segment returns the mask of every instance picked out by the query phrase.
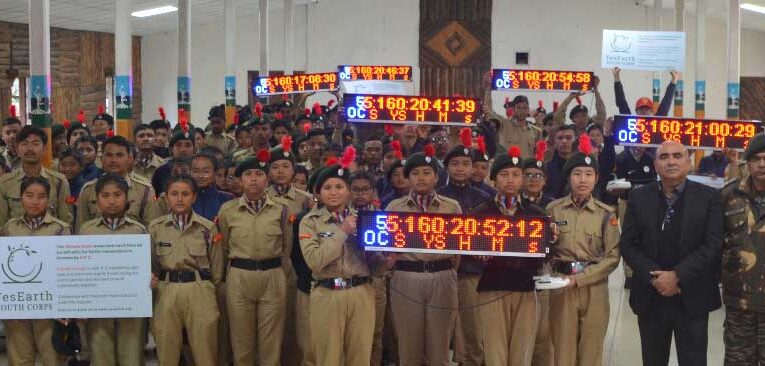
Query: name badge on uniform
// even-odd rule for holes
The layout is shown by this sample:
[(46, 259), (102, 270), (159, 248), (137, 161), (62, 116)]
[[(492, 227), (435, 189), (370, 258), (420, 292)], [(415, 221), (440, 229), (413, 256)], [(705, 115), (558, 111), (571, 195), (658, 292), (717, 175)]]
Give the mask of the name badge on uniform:
[(555, 224), (559, 226), (564, 226), (568, 225), (568, 222), (564, 220), (565, 221), (556, 221)]
[(171, 247), (172, 245), (171, 243), (167, 242), (158, 242), (158, 245), (161, 247)]
[(317, 235), (322, 238), (329, 238), (334, 236), (334, 233), (332, 232), (321, 232), (317, 234)]

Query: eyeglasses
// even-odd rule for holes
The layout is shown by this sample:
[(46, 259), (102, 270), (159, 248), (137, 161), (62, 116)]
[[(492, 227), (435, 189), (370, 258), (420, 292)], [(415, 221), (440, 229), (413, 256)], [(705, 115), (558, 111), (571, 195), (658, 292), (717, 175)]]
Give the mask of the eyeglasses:
[(448, 137), (446, 136), (435, 136), (431, 138), (431, 140), (434, 144), (435, 143), (443, 144), (448, 142)]
[(234, 181), (238, 178), (235, 176), (230, 175), (226, 177), (226, 180), (229, 181)]
[(540, 173), (524, 173), (524, 175), (526, 178), (533, 179), (542, 179), (544, 176), (544, 174)]

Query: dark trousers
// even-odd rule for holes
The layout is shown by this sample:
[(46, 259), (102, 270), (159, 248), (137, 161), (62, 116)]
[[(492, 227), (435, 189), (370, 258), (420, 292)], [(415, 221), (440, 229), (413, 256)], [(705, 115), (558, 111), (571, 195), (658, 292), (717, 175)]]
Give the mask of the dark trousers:
[(703, 366), (707, 365), (708, 325), (708, 314), (698, 317), (690, 317), (684, 307), (680, 298), (668, 299), (664, 298), (659, 301), (651, 312), (638, 317), (638, 322), (641, 339), (643, 366), (667, 366), (669, 358), (672, 338), (674, 334), (679, 366)]
[(765, 366), (765, 313), (756, 311), (746, 310), (728, 306), (726, 309), (726, 314), (724, 328), (725, 360), (724, 364), (727, 366), (753, 366), (760, 365)]

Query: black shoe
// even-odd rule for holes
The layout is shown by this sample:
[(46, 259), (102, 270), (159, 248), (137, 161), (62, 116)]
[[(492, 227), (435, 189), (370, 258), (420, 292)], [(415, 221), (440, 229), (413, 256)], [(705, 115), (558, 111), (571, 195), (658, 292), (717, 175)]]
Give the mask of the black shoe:
[(631, 287), (631, 277), (627, 277), (625, 280), (624, 287), (624, 289), (630, 289)]

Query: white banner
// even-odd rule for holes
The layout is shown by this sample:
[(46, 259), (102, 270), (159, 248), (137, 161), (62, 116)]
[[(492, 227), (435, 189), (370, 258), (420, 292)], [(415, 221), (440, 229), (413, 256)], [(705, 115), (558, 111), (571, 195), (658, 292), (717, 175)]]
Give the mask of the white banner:
[(602, 68), (609, 68), (619, 67), (623, 69), (628, 69), (652, 71), (684, 71), (685, 57), (686, 37), (684, 32), (627, 31), (621, 30), (603, 30), (602, 55)]
[(0, 237), (0, 319), (104, 318), (152, 317), (150, 241), (149, 235), (82, 235), (69, 236)]

